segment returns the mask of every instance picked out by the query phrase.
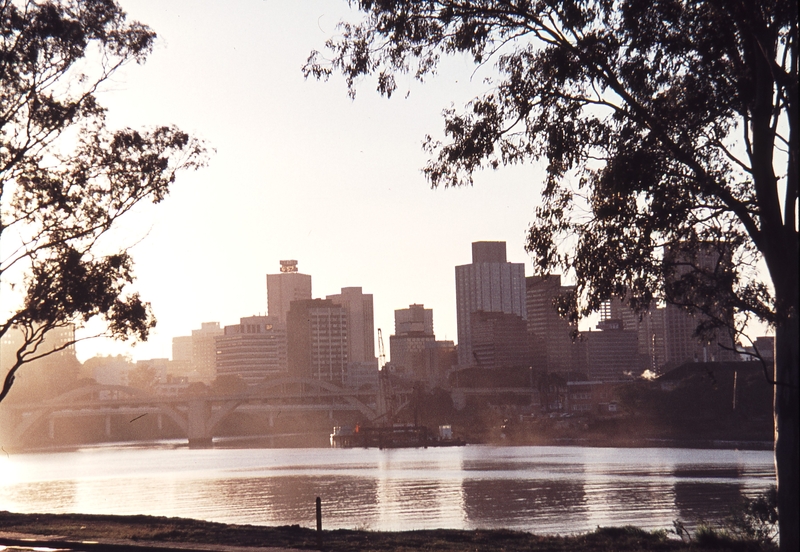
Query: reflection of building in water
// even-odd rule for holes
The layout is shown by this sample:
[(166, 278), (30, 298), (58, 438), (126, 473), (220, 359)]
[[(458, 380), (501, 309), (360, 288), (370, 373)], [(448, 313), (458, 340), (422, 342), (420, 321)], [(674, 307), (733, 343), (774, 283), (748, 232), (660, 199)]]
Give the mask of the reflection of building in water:
[(572, 519), (576, 527), (586, 523), (588, 498), (585, 491), (583, 477), (572, 479), (465, 479), (462, 484), (465, 516), (472, 524), (489, 527), (517, 528), (535, 526), (538, 532), (544, 533), (563, 532), (563, 527), (571, 524)]
[[(417, 462), (408, 463), (401, 460), (395, 465), (389, 456), (379, 460), (377, 468), (379, 474), (389, 474), (398, 469), (409, 474), (401, 477), (389, 477), (383, 476), (377, 478), (377, 509), (378, 513), (377, 526), (384, 531), (403, 531), (409, 529), (409, 520), (414, 522), (413, 528), (433, 529), (443, 527), (461, 527), (464, 522), (462, 491), (462, 479), (457, 477), (440, 477), (440, 473), (451, 473), (459, 470), (460, 461), (453, 462), (440, 458), (421, 458), (417, 454)], [(425, 449), (413, 449), (425, 453), (430, 451)], [(416, 469), (406, 471), (412, 466)], [(417, 468), (424, 465), (424, 469)]]
[[(669, 481), (660, 480), (652, 481), (648, 480), (644, 471), (637, 471), (637, 468), (624, 467), (621, 471), (631, 469), (630, 477), (621, 477), (612, 484), (603, 486), (602, 491), (602, 500), (591, 500), (587, 502), (588, 511), (593, 525), (604, 527), (619, 527), (631, 525), (641, 526), (640, 520), (642, 516), (650, 516), (655, 520), (659, 519), (670, 520), (674, 519), (674, 497), (672, 485)], [(640, 474), (646, 477), (635, 477)]]
[(316, 497), (322, 498), (323, 528), (343, 527), (354, 528), (359, 525), (370, 527), (378, 516), (377, 503), (377, 482), (371, 478), (332, 475), (318, 476), (293, 475), (269, 477), (223, 479), (212, 479), (203, 482), (204, 493), (216, 497), (220, 509), (235, 512), (249, 512), (253, 519), (243, 520), (240, 513), (235, 523), (246, 523), (308, 526), (313, 523)]
[(732, 506), (741, 503), (744, 497), (742, 484), (714, 483), (693, 481), (679, 482), (674, 484), (674, 502), (677, 519), (691, 523), (696, 523), (702, 520), (724, 519), (729, 517)]

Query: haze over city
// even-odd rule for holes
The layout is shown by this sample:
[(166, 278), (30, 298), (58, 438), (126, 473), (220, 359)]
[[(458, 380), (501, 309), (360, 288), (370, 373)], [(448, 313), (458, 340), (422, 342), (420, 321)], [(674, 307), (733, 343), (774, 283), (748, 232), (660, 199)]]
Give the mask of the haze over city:
[(474, 70), (467, 59), (450, 60), (433, 82), (422, 86), (410, 77), (390, 101), (378, 96), (372, 82), (361, 83), (356, 101), (348, 99), (343, 79), (334, 77), (326, 83), (303, 79), (301, 68), (312, 49), (321, 49), (340, 20), (357, 18), (338, 0), (295, 3), (240, 1), (230, 3), (133, 0), (124, 4), (130, 18), (151, 26), (160, 36), (145, 65), (128, 64), (101, 94), (111, 127), (174, 124), (203, 138), (214, 151), (207, 168), (179, 175), (170, 195), (162, 204), (144, 206), (113, 235), (117, 244), (132, 245), (138, 279), (134, 286), (153, 307), (159, 322), (148, 342), (136, 345), (93, 339), (76, 345), (81, 361), (97, 354), (130, 354), (135, 360), (170, 357), (172, 336), (185, 335), (206, 320), (235, 325), (241, 317), (266, 312), (266, 274), (278, 272), (281, 259), (298, 259), (300, 272), (312, 275), (314, 298), (338, 292), (342, 287), (359, 286), (375, 297), (375, 327), (392, 333), (394, 310), (419, 302), (433, 310), (436, 338), (456, 340), (454, 266), (470, 263), (472, 241), (495, 240), (508, 242), (508, 261), (531, 264), (523, 247), (542, 179), (539, 167), (511, 167), (479, 174), (473, 188), (431, 190), (421, 172), (427, 158), (420, 145), (427, 133), (436, 136), (442, 129), (441, 109), (461, 105), (488, 88), (483, 79), (491, 76), (491, 67)]

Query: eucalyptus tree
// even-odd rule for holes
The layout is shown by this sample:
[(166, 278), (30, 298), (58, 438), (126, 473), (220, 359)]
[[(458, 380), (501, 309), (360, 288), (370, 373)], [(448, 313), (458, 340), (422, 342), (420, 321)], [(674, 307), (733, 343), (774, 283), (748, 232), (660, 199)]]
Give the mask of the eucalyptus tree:
[(106, 127), (105, 111), (96, 98), (102, 86), (125, 62), (143, 63), (152, 48), (156, 33), (140, 23), (127, 21), (126, 14), (114, 0), (0, 0), (0, 286), (2, 309), (0, 313), (0, 339), (16, 331), (22, 336), (5, 375), (0, 400), (6, 397), (21, 365), (71, 345), (71, 341), (45, 346), (46, 337), (53, 329), (81, 325), (96, 317), (105, 322), (107, 336), (145, 339), (156, 322), (148, 303), (128, 288), (134, 277), (132, 260), (125, 248), (110, 248), (100, 241), (121, 217), (143, 201), (159, 202), (166, 196), (178, 170), (197, 168), (205, 162), (204, 144), (175, 127), (165, 126), (140, 131), (128, 128), (113, 130)]
[(735, 1), (727, 0), (448, 0), (437, 1), (353, 0), (362, 15), (361, 21), (340, 23), (338, 36), (326, 42), (326, 55), (313, 51), (304, 69), (305, 75), (325, 79), (335, 72), (343, 74), (351, 97), (364, 77), (374, 77), (378, 92), (389, 97), (397, 90), (397, 75), (410, 74), (423, 81), (434, 75), (444, 55), (469, 55), (479, 66), (494, 65), (492, 81), (486, 93), (459, 109), (445, 109), (442, 139), (426, 138), (423, 145), (430, 157), (423, 171), (433, 187), (471, 185), (476, 171), (541, 159), (547, 167), (540, 201), (526, 243), (538, 274), (558, 270), (571, 274), (576, 284), (574, 297), (560, 305), (564, 314), (577, 318), (596, 310), (604, 300), (620, 297), (640, 313), (665, 300), (702, 315), (697, 336), (723, 330), (740, 340), (749, 321), (758, 320), (774, 328), (776, 340), (774, 377), (775, 441), (782, 550), (798, 549), (798, 369), (798, 137), (797, 133), (798, 35), (797, 3), (792, 0)]

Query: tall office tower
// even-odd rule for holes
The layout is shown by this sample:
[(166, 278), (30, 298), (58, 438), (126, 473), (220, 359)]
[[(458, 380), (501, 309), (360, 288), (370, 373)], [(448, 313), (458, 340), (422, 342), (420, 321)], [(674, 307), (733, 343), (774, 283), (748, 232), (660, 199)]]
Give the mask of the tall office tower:
[(268, 315), (276, 318), (278, 322), (285, 323), (292, 301), (301, 300), (307, 300), (312, 298), (311, 276), (299, 273), (296, 260), (281, 260), (280, 273), (267, 276)]
[(471, 341), (472, 327), (472, 314), (479, 311), (514, 314), (526, 320), (525, 289), (525, 269), (523, 263), (510, 263), (506, 261), (506, 242), (473, 242), (472, 247), (472, 264), (455, 267), (457, 314), (458, 351), (459, 364), (465, 366), (476, 365)]
[(424, 363), (425, 367), (425, 371), (428, 375), (428, 379), (427, 383), (430, 388), (444, 388), (448, 387), (448, 375), (453, 366), (457, 365), (458, 361), (456, 345), (452, 340), (425, 342), (425, 358)]
[(192, 372), (192, 336), (178, 336), (172, 338), (172, 357), (169, 367), (169, 376), (186, 377), (190, 381), (194, 380)]
[[(732, 361), (737, 357), (732, 337), (723, 329), (718, 329), (703, 337), (694, 336), (698, 326), (709, 318), (704, 314), (690, 312), (679, 304), (688, 302), (682, 291), (683, 282), (691, 283), (690, 287), (695, 288), (697, 282), (704, 284), (712, 282), (717, 272), (724, 271), (724, 264), (729, 261), (727, 252), (721, 251), (713, 244), (706, 244), (692, 248), (683, 243), (670, 248), (665, 248), (664, 261), (667, 271), (665, 276), (668, 293), (668, 299), (664, 314), (666, 363), (672, 367), (688, 362)], [(733, 312), (723, 312), (721, 307), (713, 315), (733, 327)], [(709, 296), (699, 298), (713, 305), (717, 298)], [(721, 298), (726, 290), (718, 290)]]
[(347, 314), (348, 340), (348, 357), (351, 362), (373, 362), (375, 358), (375, 338), (373, 304), (373, 294), (362, 294), (362, 287), (347, 287), (341, 289), (341, 294), (329, 295), (326, 298), (335, 304), (344, 307)]
[(225, 326), (223, 335), (217, 336), (215, 340), (217, 352), (216, 361), (217, 376), (238, 375), (249, 385), (257, 384), (269, 376), (288, 374), (288, 348), (286, 327), (273, 317), (267, 316), (252, 316), (239, 319), (241, 324)]
[(527, 330), (527, 322), (517, 315), (498, 312), (492, 312), (478, 311), (472, 314), (471, 325), (471, 341), (475, 363), (478, 367), (491, 369), (513, 367), (526, 367), (531, 364), (531, 360)]
[(556, 298), (571, 291), (573, 286), (561, 286), (561, 276), (550, 274), (545, 277), (535, 276), (526, 278), (527, 328), (531, 341), (531, 353), (536, 367), (543, 367), (549, 371), (565, 374), (571, 372), (585, 372), (585, 358), (582, 346), (579, 342), (573, 341), (572, 334), (574, 328), (567, 319), (559, 315), (554, 304)]
[(192, 371), (195, 373), (198, 380), (207, 383), (211, 382), (216, 376), (216, 350), (215, 337), (224, 333), (218, 322), (203, 322), (200, 329), (192, 330)]
[(421, 381), (428, 380), (429, 376), (425, 362), (425, 353), (427, 344), (435, 342), (435, 336), (433, 332), (433, 320), (432, 309), (425, 309), (423, 304), (412, 304), (406, 309), (395, 310), (395, 334), (390, 336), (390, 354), (392, 370), (399, 375)]
[(172, 360), (178, 362), (186, 362), (191, 363), (192, 359), (192, 350), (193, 348), (191, 336), (178, 336), (172, 338)]
[(289, 372), (291, 376), (311, 378), (329, 382), (339, 385), (345, 385), (347, 378), (348, 352), (348, 337), (347, 314), (343, 306), (334, 304), (332, 300), (314, 299), (293, 301), (287, 316), (288, 356)]
[(585, 344), (587, 373), (590, 380), (597, 381), (620, 381), (641, 374), (642, 368), (638, 352), (638, 332), (633, 329), (624, 329), (622, 319), (608, 319), (600, 322), (597, 327), (601, 332), (587, 332), (582, 334)]
[(649, 370), (654, 373), (659, 373), (666, 361), (664, 315), (664, 309), (656, 307), (640, 314), (633, 311), (622, 299), (617, 298), (606, 302), (601, 306), (600, 317), (601, 321), (618, 320), (622, 322), (622, 329), (628, 331), (636, 331), (638, 345), (637, 350), (642, 370)]

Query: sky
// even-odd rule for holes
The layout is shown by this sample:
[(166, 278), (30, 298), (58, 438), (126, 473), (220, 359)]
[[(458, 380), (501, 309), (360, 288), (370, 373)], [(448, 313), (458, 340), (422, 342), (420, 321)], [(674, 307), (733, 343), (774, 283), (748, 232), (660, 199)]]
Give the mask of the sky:
[(108, 126), (142, 128), (171, 123), (205, 140), (212, 151), (207, 168), (179, 174), (170, 196), (160, 204), (143, 206), (121, 221), (113, 240), (130, 251), (136, 263), (136, 290), (151, 304), (159, 323), (147, 342), (134, 345), (95, 338), (77, 344), (78, 358), (83, 361), (97, 354), (128, 354), (135, 360), (171, 357), (172, 337), (189, 334), (204, 322), (218, 321), (222, 326), (238, 323), (241, 317), (267, 313), (266, 275), (279, 272), (279, 260), (296, 259), (300, 272), (311, 275), (313, 298), (339, 293), (342, 287), (361, 287), (374, 298), (375, 329), (381, 328), (388, 357), (388, 336), (394, 332), (394, 311), (416, 303), (432, 309), (436, 339), (456, 341), (455, 266), (470, 263), (472, 241), (506, 241), (508, 261), (526, 264), (526, 275), (532, 275), (530, 258), (524, 250), (525, 236), (541, 191), (543, 167), (535, 165), (509, 167), (478, 174), (473, 187), (432, 190), (421, 172), (427, 158), (421, 147), (426, 134), (442, 139), (442, 110), (451, 106), (457, 109), (489, 88), (484, 79), (492, 76), (491, 64), (476, 69), (466, 57), (446, 59), (437, 76), (422, 84), (411, 78), (398, 80), (399, 90), (390, 100), (379, 95), (372, 80), (359, 83), (355, 100), (348, 97), (344, 79), (335, 75), (327, 83), (304, 79), (301, 69), (312, 50), (322, 50), (341, 20), (358, 21), (345, 0), (286, 2), (267, 0), (120, 0), (130, 19), (147, 24), (159, 35), (155, 48), (144, 65), (126, 64), (100, 92), (100, 102), (108, 108)]

